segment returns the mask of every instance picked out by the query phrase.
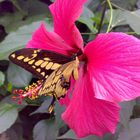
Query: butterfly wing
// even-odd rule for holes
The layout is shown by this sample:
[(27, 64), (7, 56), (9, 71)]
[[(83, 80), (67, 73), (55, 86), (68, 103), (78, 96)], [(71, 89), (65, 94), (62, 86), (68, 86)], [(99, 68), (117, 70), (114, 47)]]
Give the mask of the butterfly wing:
[(79, 61), (76, 57), (76, 59), (61, 66), (51, 73), (49, 77), (45, 80), (43, 85), (41, 89), (39, 91), (38, 95), (49, 95), (53, 96), (52, 95), (56, 97), (56, 99), (61, 99), (59, 98), (64, 97), (67, 92), (68, 88), (69, 90), (70, 84), (70, 78), (73, 74), (74, 79), (77, 80), (78, 76), (78, 71)]
[(43, 50), (31, 48), (26, 48), (15, 51), (11, 55), (10, 53), (9, 59), (14, 63), (20, 66), (30, 72), (34, 75), (38, 77), (40, 79), (46, 79), (53, 71), (57, 69), (62, 65), (71, 61), (72, 61), (72, 58), (69, 57), (58, 53), (46, 50)]
[(78, 70), (79, 62), (77, 57), (74, 59), (73, 57), (69, 57), (58, 53), (46, 50), (35, 49), (31, 48), (26, 48), (24, 49), (18, 50), (12, 53), (9, 57), (10, 60), (14, 63), (22, 67), (30, 72), (36, 76), (40, 79), (42, 79), (43, 84), (42, 85), (38, 92), (38, 95), (47, 95), (55, 97), (55, 98), (53, 101), (51, 106), (53, 106), (55, 99), (60, 99), (60, 98), (65, 96), (66, 93), (70, 86), (70, 78), (72, 74), (74, 78), (77, 79), (78, 75)]

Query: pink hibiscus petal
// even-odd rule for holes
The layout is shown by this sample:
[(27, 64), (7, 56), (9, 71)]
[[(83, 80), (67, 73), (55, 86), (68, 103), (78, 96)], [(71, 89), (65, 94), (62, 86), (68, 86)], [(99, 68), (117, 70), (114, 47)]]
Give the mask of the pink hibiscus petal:
[(82, 69), (83, 68), (81, 68), (79, 76), (79, 80), (76, 83), (74, 92), (70, 103), (65, 112), (63, 113), (62, 117), (64, 120), (69, 126), (69, 127), (75, 131), (78, 137), (84, 137), (91, 134), (95, 134), (99, 136), (101, 136), (108, 132), (114, 133), (118, 122), (119, 120), (119, 114), (120, 108), (117, 104), (102, 100), (98, 99), (97, 100), (94, 96), (94, 93), (88, 74), (82, 74), (84, 73)]
[(104, 99), (109, 101), (118, 102), (125, 100), (130, 100), (140, 96), (140, 41), (136, 38), (132, 36), (124, 34), (125, 33), (110, 33), (106, 34), (101, 34), (93, 41), (89, 43), (86, 47), (84, 52), (88, 59), (88, 70), (92, 78), (93, 86), (95, 94), (96, 97), (100, 99)]
[(54, 51), (62, 54), (68, 55), (68, 54), (71, 49), (71, 47), (65, 43), (65, 42), (60, 36), (53, 32), (50, 32), (46, 30), (45, 24), (42, 23), (38, 30), (36, 30), (36, 31), (33, 35), (31, 40), (28, 43), (26, 47), (29, 48), (37, 48), (41, 49)]
[(74, 23), (80, 16), (81, 12), (82, 14), (82, 10), (84, 3), (88, 0), (69, 0), (71, 1), (65, 0), (56, 0), (50, 7), (50, 9), (52, 13), (54, 20), (54, 28), (55, 32), (61, 36), (72, 48), (73, 46), (74, 51), (76, 51), (78, 47), (79, 48), (82, 50), (83, 50), (83, 40), (78, 29), (77, 28)]

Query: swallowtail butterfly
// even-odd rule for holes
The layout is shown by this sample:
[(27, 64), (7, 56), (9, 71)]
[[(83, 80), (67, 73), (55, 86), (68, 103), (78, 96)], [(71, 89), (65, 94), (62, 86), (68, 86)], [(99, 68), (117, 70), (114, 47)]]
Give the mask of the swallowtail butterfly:
[[(66, 56), (58, 53), (46, 50), (43, 50), (31, 48), (25, 48), (16, 51), (9, 55), (9, 59), (14, 63), (20, 66), (30, 72), (41, 80), (40, 85), (41, 85), (38, 91), (37, 91), (38, 96), (42, 95), (46, 95), (52, 96), (56, 99), (59, 99), (65, 95), (70, 86), (70, 78), (72, 74), (75, 80), (76, 79), (78, 78), (78, 71), (79, 61), (76, 55), (71, 57)], [(53, 103), (51, 104), (51, 108), (52, 107), (55, 100), (53, 98)]]

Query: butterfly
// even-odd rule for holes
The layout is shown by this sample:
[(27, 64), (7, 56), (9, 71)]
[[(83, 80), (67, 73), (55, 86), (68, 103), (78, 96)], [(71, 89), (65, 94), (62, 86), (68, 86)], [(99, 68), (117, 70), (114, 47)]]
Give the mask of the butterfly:
[(25, 48), (16, 51), (9, 55), (9, 59), (14, 63), (30, 72), (34, 75), (39, 79), (42, 81), (40, 83), (41, 87), (37, 92), (38, 96), (44, 95), (47, 96), (52, 96), (54, 97), (51, 104), (49, 108), (50, 112), (53, 110), (54, 101), (57, 100), (58, 100), (62, 97), (64, 97), (70, 87), (70, 78), (72, 75), (76, 81), (78, 78), (78, 71), (79, 61), (77, 55), (74, 55), (71, 57), (66, 56), (62, 54), (47, 50), (36, 49), (32, 48)]

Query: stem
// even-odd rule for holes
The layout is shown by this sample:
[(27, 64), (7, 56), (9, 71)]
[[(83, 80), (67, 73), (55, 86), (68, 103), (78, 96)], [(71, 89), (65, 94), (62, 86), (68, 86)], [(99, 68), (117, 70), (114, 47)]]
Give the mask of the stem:
[(96, 34), (99, 34), (101, 30), (104, 19), (106, 9), (107, 5), (107, 2), (105, 2), (104, 8), (102, 13), (101, 20), (99, 26), (98, 33)]
[(134, 35), (138, 33), (135, 32), (123, 32), (130, 35)]
[(108, 27), (106, 32), (107, 34), (110, 30), (112, 22), (113, 16), (113, 11), (112, 6), (110, 0), (107, 0), (108, 6), (109, 4), (110, 12), (110, 18)]

